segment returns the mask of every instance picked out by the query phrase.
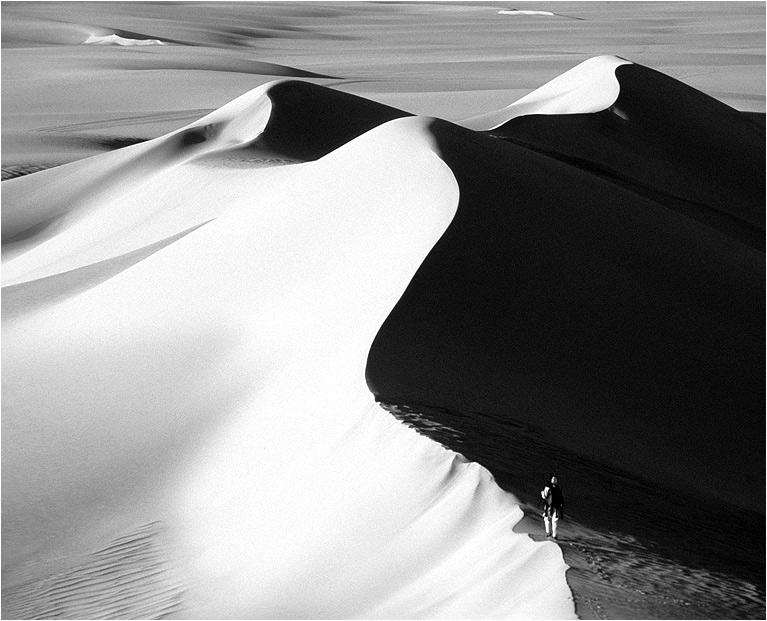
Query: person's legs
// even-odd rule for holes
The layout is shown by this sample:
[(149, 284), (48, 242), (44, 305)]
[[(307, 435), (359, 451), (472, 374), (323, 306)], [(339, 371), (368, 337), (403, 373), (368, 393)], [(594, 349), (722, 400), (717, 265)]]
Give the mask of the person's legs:
[(548, 537), (551, 533), (552, 525), (551, 521), (551, 517), (549, 516), (544, 512), (543, 516), (546, 534)]
[[(551, 533), (554, 539), (558, 538), (557, 537), (557, 526), (559, 519), (556, 513), (557, 512), (554, 512), (551, 518)], [(548, 530), (547, 528), (547, 532), (548, 534)]]

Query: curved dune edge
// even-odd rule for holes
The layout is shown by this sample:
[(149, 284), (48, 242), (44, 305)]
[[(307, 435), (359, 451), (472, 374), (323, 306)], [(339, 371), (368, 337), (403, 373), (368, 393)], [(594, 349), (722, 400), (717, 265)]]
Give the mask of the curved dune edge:
[[(118, 552), (91, 571), (96, 551), (148, 524), (161, 524), (160, 583), (127, 589), (130, 607), (155, 616), (178, 604), (175, 593), (185, 593), (176, 616), (202, 618), (379, 618), (432, 617), (575, 618), (560, 549), (511, 532), (523, 513), (485, 470), (404, 427), (376, 405), (363, 377), (368, 351), (381, 324), (455, 214), (459, 193), (453, 174), (436, 153), (429, 119), (407, 118), (384, 123), (314, 162), (273, 170), (275, 186), (264, 188), (252, 171), (231, 170), (196, 195), (199, 202), (217, 201), (226, 186), (225, 207), (216, 218), (86, 291), (25, 314), (4, 327), (4, 589), (13, 589), (13, 601), (47, 611), (51, 584), (67, 614), (84, 615), (79, 580), (122, 575), (130, 560)], [(175, 141), (201, 125), (221, 142), (239, 144), (262, 129), (263, 118), (256, 113), (229, 126), (230, 111), (250, 107), (248, 97), (175, 135)], [(60, 235), (81, 236), (110, 214), (109, 202), (89, 205), (88, 218), (69, 221)], [(176, 164), (156, 170), (156, 186), (179, 190), (192, 159), (174, 156)], [(118, 597), (108, 580), (88, 616), (108, 614)], [(163, 609), (152, 610), (148, 596), (163, 588), (174, 597), (158, 599)], [(90, 248), (69, 246), (59, 256), (87, 254)], [(70, 559), (67, 567), (45, 572), (56, 559)], [(141, 152), (149, 155), (168, 146), (160, 141)], [(48, 180), (41, 174), (27, 177), (30, 187)], [(105, 156), (101, 173), (109, 175), (109, 163), (123, 160)], [(162, 201), (167, 210), (175, 194), (169, 191)]]
[[(45, 176), (45, 184), (39, 179), (30, 189), (24, 179), (18, 178), (4, 182), (3, 190), (9, 204), (25, 206), (2, 210), (2, 230), (4, 243), (22, 235), (27, 230), (66, 215), (67, 220), (76, 217), (70, 205), (78, 205), (80, 212), (87, 211), (87, 204), (97, 204), (110, 197), (119, 195), (152, 177), (158, 168), (219, 151), (246, 148), (260, 149), (266, 157), (274, 154), (294, 158), (317, 159), (376, 125), (408, 113), (334, 90), (302, 82), (278, 80), (252, 90), (200, 120), (167, 135), (147, 142), (37, 173)], [(614, 72), (616, 67), (630, 62), (615, 56), (600, 56), (584, 62), (506, 108), (464, 120), (461, 125), (473, 129), (493, 129), (518, 116), (532, 114), (571, 114), (604, 110), (614, 103), (620, 89)], [(287, 109), (289, 129), (285, 127), (283, 109)], [(317, 123), (317, 107), (325, 118)], [(14, 279), (15, 270), (11, 268), (9, 278)], [(107, 186), (107, 197), (102, 193)], [(277, 123), (277, 129), (268, 132)]]
[[(694, 89), (635, 64), (618, 67), (623, 105), (632, 111), (627, 123), (612, 113), (521, 117), (508, 123), (509, 141), (444, 123), (438, 132), (443, 155), (461, 186), (461, 203), (455, 223), (432, 252), (374, 342), (368, 371), (371, 388), (383, 401), (396, 404), (424, 404), (461, 412), (481, 412), (500, 421), (514, 419), (543, 427), (579, 453), (610, 462), (653, 481), (740, 506), (747, 502), (736, 483), (745, 478), (755, 494), (763, 493), (764, 477), (750, 477), (738, 454), (763, 454), (764, 395), (764, 255), (749, 232), (759, 213), (764, 218), (764, 140), (745, 116)], [(610, 168), (639, 183), (625, 184)], [(685, 436), (682, 447), (672, 439)]]
[(2, 287), (2, 312), (3, 322), (28, 314), (46, 306), (51, 305), (94, 287), (125, 270), (147, 257), (207, 223), (203, 222), (177, 234), (149, 245), (113, 258), (97, 262), (65, 272), (15, 285), (7, 285)]
[(588, 59), (505, 108), (462, 120), (458, 124), (471, 130), (485, 131), (494, 129), (519, 116), (537, 114), (576, 114), (598, 112), (606, 109), (614, 104), (620, 93), (620, 86), (615, 74), (615, 68), (632, 62), (617, 56), (605, 55)]
[(35, 173), (34, 179), (29, 176), (9, 180), (3, 183), (4, 201), (9, 208), (3, 210), (2, 219), (3, 239), (4, 243), (23, 234), (26, 230), (48, 220), (65, 216), (68, 222), (80, 219), (93, 210), (128, 193), (166, 169), (217, 149), (235, 148), (253, 140), (262, 132), (268, 121), (271, 105), (265, 94), (269, 83), (247, 93), (203, 118), (167, 135), (145, 142)]
[[(270, 82), (248, 92), (210, 114), (174, 132), (140, 144), (37, 173), (33, 180), (30, 176), (4, 181), (3, 240), (3, 285), (16, 284), (79, 268), (91, 262), (106, 260), (174, 234), (182, 227), (193, 226), (219, 214), (225, 202), (219, 198), (204, 204), (194, 198), (191, 190), (204, 191), (204, 182), (214, 181), (216, 173), (187, 168), (184, 164), (220, 161), (225, 158), (268, 161), (282, 158), (293, 161), (316, 160), (380, 124), (409, 113), (344, 93), (305, 82), (288, 80)], [(125, 243), (126, 229), (147, 229), (146, 219), (168, 219), (166, 200), (174, 201), (171, 227), (139, 237), (132, 245)], [(166, 184), (162, 175), (184, 177), (184, 182)], [(93, 228), (87, 237), (80, 232), (89, 220)], [(93, 249), (88, 255), (77, 254), (85, 245)], [(251, 173), (268, 178), (271, 172)]]
[(615, 183), (759, 250), (764, 250), (764, 128), (752, 122), (748, 116), (669, 76), (640, 64), (628, 63), (614, 69), (621, 91), (610, 109), (588, 114), (529, 115), (517, 117), (492, 130), (493, 136), (552, 157)]

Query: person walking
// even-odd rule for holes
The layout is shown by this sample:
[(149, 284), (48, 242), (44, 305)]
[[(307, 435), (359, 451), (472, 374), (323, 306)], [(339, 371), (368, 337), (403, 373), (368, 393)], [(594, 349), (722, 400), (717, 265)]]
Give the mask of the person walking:
[(558, 484), (557, 478), (552, 473), (546, 486), (541, 492), (541, 496), (544, 503), (544, 508), (543, 517), (547, 537), (551, 536), (552, 538), (557, 539), (557, 529), (558, 521), (563, 518), (564, 500), (564, 496), (562, 491)]

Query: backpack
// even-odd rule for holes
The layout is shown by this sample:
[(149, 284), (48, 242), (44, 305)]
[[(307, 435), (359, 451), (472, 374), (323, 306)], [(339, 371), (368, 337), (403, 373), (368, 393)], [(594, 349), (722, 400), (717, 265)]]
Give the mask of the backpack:
[(553, 498), (552, 488), (550, 486), (546, 486), (541, 492), (541, 496), (544, 501), (545, 506), (549, 506), (552, 504)]

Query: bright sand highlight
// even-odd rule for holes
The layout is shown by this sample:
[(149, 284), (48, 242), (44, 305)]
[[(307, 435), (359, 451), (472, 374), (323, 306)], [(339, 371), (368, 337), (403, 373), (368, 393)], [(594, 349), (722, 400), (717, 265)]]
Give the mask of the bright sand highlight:
[[(258, 169), (231, 168), (202, 163), (201, 155), (237, 148), (257, 137), (270, 110), (262, 87), (187, 128), (150, 142), (6, 183), (6, 215), (12, 232), (54, 219), (55, 224), (25, 241), (27, 251), (3, 266), (19, 301), (4, 325), (4, 505), (8, 508), (4, 554), (9, 586), (43, 577), (45, 567), (61, 580), (88, 561), (88, 553), (143, 524), (157, 523), (159, 565), (167, 567), (150, 593), (173, 587), (185, 592), (176, 614), (185, 617), (439, 617), (534, 618), (574, 616), (560, 549), (511, 532), (523, 514), (510, 495), (500, 491), (487, 471), (404, 427), (374, 404), (363, 375), (371, 341), (422, 260), (453, 218), (458, 199), (456, 180), (435, 151), (427, 119), (401, 119), (380, 126), (313, 163)], [(104, 580), (104, 614), (126, 595)], [(75, 613), (82, 604), (76, 586), (57, 595)], [(177, 138), (203, 127), (206, 139), (191, 143)], [(39, 614), (47, 602), (40, 598), (24, 604)], [(142, 604), (142, 580), (138, 580), (131, 604)], [(105, 575), (127, 561), (119, 557), (106, 563)]]

